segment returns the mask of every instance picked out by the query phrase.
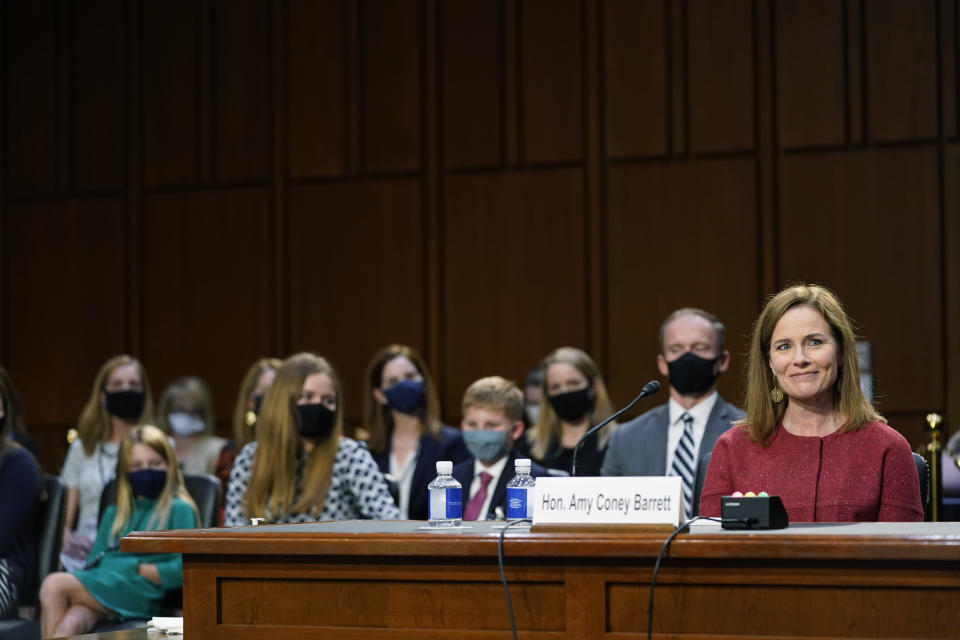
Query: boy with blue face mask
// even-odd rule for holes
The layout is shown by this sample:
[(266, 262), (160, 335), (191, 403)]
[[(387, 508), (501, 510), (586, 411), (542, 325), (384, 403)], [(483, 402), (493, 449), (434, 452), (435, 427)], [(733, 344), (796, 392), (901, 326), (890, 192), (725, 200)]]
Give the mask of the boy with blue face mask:
[[(453, 467), (453, 475), (465, 489), (463, 520), (494, 519), (498, 506), (505, 512), (506, 504), (506, 485), (515, 474), (514, 442), (523, 434), (524, 396), (515, 383), (498, 376), (478, 379), (468, 387), (463, 398), (463, 418), (461, 425), (464, 442), (471, 457)], [(544, 467), (533, 462), (530, 475), (537, 477), (549, 475)]]

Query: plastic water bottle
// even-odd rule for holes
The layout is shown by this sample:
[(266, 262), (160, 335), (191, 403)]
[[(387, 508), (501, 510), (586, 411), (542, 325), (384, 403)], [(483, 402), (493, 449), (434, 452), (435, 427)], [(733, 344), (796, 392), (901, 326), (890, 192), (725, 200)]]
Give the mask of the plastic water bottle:
[(507, 485), (506, 493), (507, 497), (507, 520), (518, 520), (533, 517), (533, 510), (535, 499), (535, 479), (530, 475), (531, 465), (531, 459), (516, 459), (515, 464), (516, 475)]
[(462, 486), (452, 475), (452, 461), (436, 461), (437, 477), (428, 485), (429, 497), (429, 508), (428, 517), (429, 525), (433, 527), (458, 527), (462, 525)]

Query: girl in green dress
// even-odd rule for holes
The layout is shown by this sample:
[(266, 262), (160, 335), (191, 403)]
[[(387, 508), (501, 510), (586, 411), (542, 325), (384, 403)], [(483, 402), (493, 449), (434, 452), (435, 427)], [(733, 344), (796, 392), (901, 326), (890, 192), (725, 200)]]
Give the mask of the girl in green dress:
[(165, 433), (156, 427), (147, 425), (133, 428), (120, 446), (117, 471), (117, 503), (105, 509), (86, 567), (74, 573), (58, 572), (48, 576), (41, 587), (42, 625), (43, 637), (83, 634), (89, 631), (102, 619), (148, 618), (160, 614), (165, 593), (182, 585), (181, 554), (139, 554), (120, 552), (119, 539), (133, 530), (183, 529), (196, 527), (199, 519), (196, 507), (185, 488), (175, 455)]

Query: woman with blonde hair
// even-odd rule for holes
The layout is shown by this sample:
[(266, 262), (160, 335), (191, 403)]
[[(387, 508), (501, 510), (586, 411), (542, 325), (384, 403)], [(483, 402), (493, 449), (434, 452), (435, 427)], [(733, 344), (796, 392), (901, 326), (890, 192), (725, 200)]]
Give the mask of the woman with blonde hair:
[(83, 569), (72, 573), (61, 572), (48, 575), (40, 589), (42, 637), (83, 634), (89, 631), (102, 619), (114, 618), (127, 619), (149, 618), (160, 614), (166, 593), (182, 586), (181, 554), (138, 554), (119, 551), (119, 539), (131, 531), (195, 528), (199, 520), (197, 509), (185, 488), (175, 454), (166, 434), (157, 427), (146, 425), (132, 428), (120, 446), (117, 469), (117, 503), (105, 509), (88, 562)]
[(904, 437), (886, 424), (860, 389), (854, 326), (835, 294), (823, 286), (802, 284), (786, 288), (769, 299), (755, 324), (747, 363), (746, 418), (722, 435), (714, 447), (701, 497), (700, 515), (720, 516), (720, 497), (738, 491), (780, 495), (791, 522), (826, 521), (922, 521), (918, 475), (911, 450)]
[(248, 443), (256, 438), (256, 426), (262, 405), (263, 397), (275, 378), (276, 372), (283, 362), (277, 358), (260, 358), (252, 364), (243, 377), (235, 404), (232, 421), (234, 445), (238, 450)]
[(427, 486), (436, 475), (435, 463), (439, 460), (449, 460), (455, 465), (469, 457), (460, 430), (442, 424), (437, 391), (424, 360), (418, 352), (409, 346), (394, 344), (381, 349), (368, 364), (364, 397), (368, 446), (380, 470), (398, 481), (400, 514), (406, 519), (427, 520)]
[(128, 355), (119, 355), (111, 358), (101, 366), (95, 378), (90, 396), (79, 418), (77, 428), (78, 435), (70, 445), (61, 473), (61, 479), (66, 489), (66, 504), (64, 516), (62, 564), (66, 570), (76, 570), (83, 566), (97, 530), (100, 497), (103, 489), (115, 474), (120, 443), (134, 425), (152, 420), (153, 406), (149, 382), (145, 369), (138, 360)]
[[(572, 347), (561, 347), (550, 353), (542, 363), (542, 392), (537, 421), (526, 433), (526, 448), (530, 457), (545, 467), (571, 472), (573, 449), (589, 427), (613, 413), (613, 407), (598, 367), (585, 351)], [(578, 457), (578, 475), (599, 475), (608, 441), (617, 424), (612, 423), (600, 431), (597, 437), (588, 439), (581, 448)]]
[(202, 379), (192, 376), (186, 376), (174, 380), (161, 394), (157, 408), (157, 426), (173, 436), (175, 447), (175, 452), (185, 474), (209, 474), (214, 472), (220, 454), (228, 440), (212, 434), (215, 423), (212, 397), (208, 386)]
[[(243, 377), (235, 404), (232, 421), (232, 428), (234, 439), (222, 448), (215, 464), (214, 473), (221, 483), (224, 498), (228, 489), (229, 477), (238, 454), (245, 445), (256, 438), (256, 428), (262, 405), (263, 397), (275, 378), (276, 372), (283, 362), (277, 358), (260, 358), (250, 366)], [(218, 510), (218, 524), (223, 527), (224, 515), (224, 504), (222, 500)]]
[(226, 499), (225, 526), (242, 526), (255, 516), (276, 523), (364, 518), (379, 519), (397, 519), (399, 514), (385, 482), (369, 452), (355, 440), (343, 436), (342, 395), (338, 376), (326, 359), (311, 353), (300, 353), (285, 360), (265, 395), (256, 440), (245, 445), (237, 457), (231, 474)]

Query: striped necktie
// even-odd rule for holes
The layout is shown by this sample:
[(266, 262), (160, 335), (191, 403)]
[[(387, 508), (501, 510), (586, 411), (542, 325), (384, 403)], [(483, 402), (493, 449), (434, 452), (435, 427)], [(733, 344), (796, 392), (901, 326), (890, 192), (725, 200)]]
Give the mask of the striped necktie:
[(669, 475), (674, 476), (679, 476), (682, 480), (686, 514), (688, 518), (692, 517), (695, 474), (695, 459), (693, 439), (693, 418), (690, 414), (685, 412), (680, 418), (684, 423), (684, 430), (681, 438), (675, 450), (672, 466)]

